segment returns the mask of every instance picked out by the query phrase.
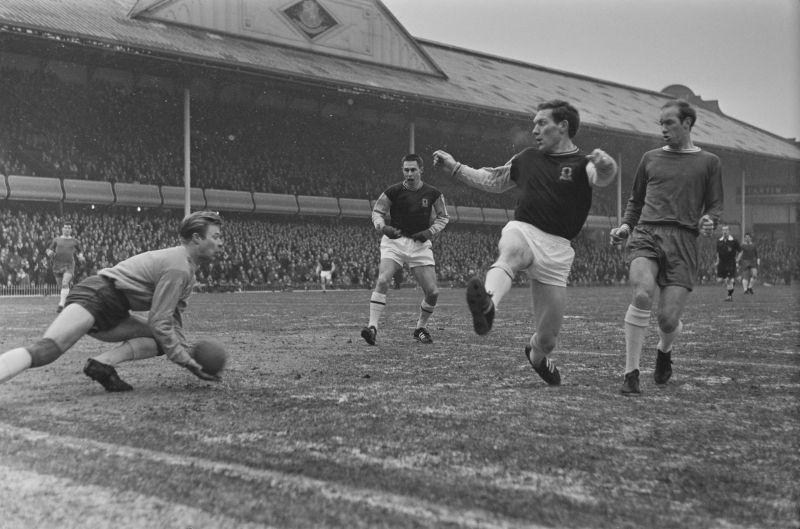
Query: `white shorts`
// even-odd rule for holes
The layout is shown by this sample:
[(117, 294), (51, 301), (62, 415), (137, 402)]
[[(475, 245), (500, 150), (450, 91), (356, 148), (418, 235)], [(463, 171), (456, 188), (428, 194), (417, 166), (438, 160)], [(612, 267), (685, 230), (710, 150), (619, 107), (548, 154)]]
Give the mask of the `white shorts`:
[(526, 241), (533, 255), (533, 262), (526, 271), (529, 277), (543, 284), (566, 287), (568, 278), (574, 258), (575, 252), (571, 246), (570, 241), (564, 238), (547, 233), (527, 223), (518, 221), (509, 221), (503, 229), (503, 233), (514, 230), (519, 233)]
[(400, 265), (407, 264), (411, 268), (422, 266), (434, 266), (435, 262), (432, 250), (432, 245), (430, 241), (420, 242), (407, 237), (401, 237), (397, 239), (391, 239), (384, 235), (381, 240), (380, 249), (381, 260), (386, 259), (391, 259)]
[(330, 282), (332, 281), (332, 272), (333, 271), (330, 270), (326, 271), (321, 271), (320, 273), (320, 277), (321, 281), (325, 281)]

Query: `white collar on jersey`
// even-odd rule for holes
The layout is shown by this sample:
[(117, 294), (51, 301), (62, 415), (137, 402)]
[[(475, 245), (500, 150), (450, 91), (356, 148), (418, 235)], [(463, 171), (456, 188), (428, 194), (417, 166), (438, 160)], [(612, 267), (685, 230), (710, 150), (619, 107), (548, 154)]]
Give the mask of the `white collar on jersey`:
[(550, 156), (562, 156), (571, 155), (579, 152), (579, 148), (575, 145), (574, 148), (567, 151), (559, 152), (543, 153)]
[(662, 147), (663, 151), (678, 153), (691, 153), (700, 152), (701, 150), (699, 147), (695, 146), (691, 148), (687, 149), (674, 149), (666, 145)]

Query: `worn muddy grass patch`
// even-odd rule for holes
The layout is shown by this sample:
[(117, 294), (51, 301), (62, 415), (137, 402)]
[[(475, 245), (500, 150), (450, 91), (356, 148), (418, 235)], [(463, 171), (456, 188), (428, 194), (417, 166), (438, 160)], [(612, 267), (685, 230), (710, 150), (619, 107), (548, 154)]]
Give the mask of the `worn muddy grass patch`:
[[(118, 372), (136, 388), (129, 394), (108, 394), (80, 373), (85, 359), (105, 346), (86, 338), (56, 363), (25, 373), (0, 387), (0, 473), (27, 486), (8, 489), (0, 513), (14, 503), (14, 520), (44, 527), (105, 527), (100, 521), (121, 515), (120, 503), (106, 499), (117, 493), (147, 507), (121, 518), (120, 528), (152, 524), (146, 509), (164, 511), (170, 520), (185, 518), (185, 527), (266, 526), (293, 527), (798, 527), (798, 344), (800, 337), (797, 288), (765, 288), (726, 305), (721, 287), (701, 287), (692, 294), (675, 352), (673, 378), (665, 388), (652, 384), (656, 332), (653, 320), (642, 360), (642, 396), (630, 398), (617, 393), (624, 365), (622, 323), (630, 292), (622, 288), (571, 289), (559, 347), (552, 357), (562, 372), (563, 386), (548, 388), (529, 367), (522, 351), (531, 333), (528, 290), (514, 289), (503, 302), (494, 330), (486, 338), (473, 335), (461, 290), (444, 290), (429, 327), (435, 343), (422, 346), (411, 337), (422, 293), (412, 290), (391, 291), (376, 347), (367, 346), (358, 334), (367, 317), (369, 292), (198, 295), (192, 299), (185, 321), (190, 336), (214, 336), (227, 345), (232, 357), (220, 384), (205, 384), (163, 358), (121, 365)], [(36, 338), (53, 318), (53, 298), (0, 298), (0, 348), (5, 350)], [(54, 522), (42, 518), (24, 491), (50, 490), (40, 501), (66, 511)], [(88, 491), (98, 500), (66, 501)]]

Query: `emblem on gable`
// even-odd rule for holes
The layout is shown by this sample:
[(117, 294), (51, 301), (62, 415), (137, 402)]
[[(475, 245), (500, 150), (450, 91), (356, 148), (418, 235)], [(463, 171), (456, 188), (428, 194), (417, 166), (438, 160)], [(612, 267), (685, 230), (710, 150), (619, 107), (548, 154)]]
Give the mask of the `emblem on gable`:
[(301, 0), (289, 6), (282, 11), (292, 22), (296, 28), (300, 30), (308, 39), (313, 40), (329, 30), (339, 25), (332, 15), (316, 0)]

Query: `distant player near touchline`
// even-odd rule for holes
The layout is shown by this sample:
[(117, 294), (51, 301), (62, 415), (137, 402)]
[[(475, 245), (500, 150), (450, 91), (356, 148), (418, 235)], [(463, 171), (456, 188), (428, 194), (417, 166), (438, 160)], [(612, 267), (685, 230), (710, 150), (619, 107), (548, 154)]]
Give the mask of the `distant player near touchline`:
[(328, 253), (323, 253), (317, 263), (316, 272), (320, 279), (320, 282), (323, 293), (326, 292), (328, 285), (332, 285), (333, 272), (336, 270), (336, 266), (334, 262), (330, 257)]
[(621, 225), (610, 232), (610, 244), (617, 246), (627, 239), (627, 258), (629, 266), (629, 280), (634, 289), (632, 299), (624, 317), (624, 329), (626, 348), (626, 362), (623, 383), (620, 392), (625, 395), (640, 394), (639, 369), (640, 357), (650, 320), (652, 306), (658, 289), (658, 335), (654, 380), (657, 385), (665, 385), (672, 375), (672, 347), (683, 326), (680, 318), (698, 273), (698, 233), (710, 238), (722, 211), (723, 195), (721, 162), (717, 156), (693, 145), (691, 134), (697, 118), (695, 109), (685, 100), (668, 100), (661, 108), (660, 118), (661, 132), (665, 147), (645, 152), (637, 168), (630, 196)]
[(439, 150), (434, 153), (434, 164), (468, 185), (489, 192), (500, 193), (515, 187), (519, 188), (519, 197), (513, 220), (504, 226), (498, 246), (500, 255), (486, 273), (485, 283), (476, 277), (469, 280), (466, 294), (475, 332), (482, 336), (490, 331), (502, 298), (509, 292), (516, 274), (524, 269), (530, 278), (535, 320), (535, 331), (524, 351), (530, 365), (546, 383), (555, 387), (561, 383), (560, 373), (548, 356), (555, 348), (566, 305), (566, 286), (575, 253), (570, 242), (579, 233), (587, 218), (592, 199), (592, 188), (610, 185), (617, 173), (617, 165), (613, 158), (598, 148), (587, 155), (572, 142), (580, 126), (579, 112), (573, 105), (561, 100), (552, 100), (539, 105), (533, 120), (533, 134), (539, 148), (528, 148), (515, 155), (501, 167), (474, 169), (456, 161), (450, 153)]
[(379, 273), (370, 301), (369, 322), (361, 331), (362, 338), (370, 345), (376, 344), (380, 319), (385, 309), (388, 289), (397, 271), (407, 264), (424, 292), (418, 320), (412, 336), (421, 343), (430, 344), (433, 340), (427, 328), (427, 323), (435, 308), (439, 294), (431, 238), (445, 228), (449, 220), (443, 194), (436, 188), (422, 181), (423, 159), (414, 153), (402, 157), (403, 180), (391, 186), (382, 193), (373, 207), (372, 221), (375, 228), (381, 235)]
[[(26, 346), (13, 349), (0, 355), (0, 384), (31, 368), (41, 367), (55, 361), (85, 335), (107, 342), (122, 342), (113, 349), (88, 360), (83, 372), (112, 393), (134, 389), (119, 377), (113, 366), (122, 362), (150, 358), (162, 354), (203, 380), (218, 381), (220, 377), (205, 372), (191, 356), (184, 334), (181, 314), (194, 287), (196, 270), (199, 264), (211, 260), (222, 251), (221, 220), (218, 214), (208, 211), (191, 213), (181, 221), (179, 233), (182, 243), (177, 246), (138, 254), (81, 281), (71, 289), (64, 308), (46, 330), (42, 338)], [(146, 319), (129, 311), (149, 311)]]
[(760, 260), (756, 246), (752, 239), (751, 233), (745, 233), (744, 240), (741, 246), (741, 251), (739, 255), (739, 267), (742, 275), (741, 282), (744, 294), (754, 295), (753, 287), (758, 277), (758, 269), (760, 266)]
[(81, 245), (78, 239), (72, 236), (72, 224), (66, 221), (62, 227), (62, 233), (54, 238), (46, 250), (46, 254), (52, 258), (52, 271), (56, 280), (57, 284), (61, 286), (59, 302), (57, 308), (59, 313), (63, 310), (66, 299), (72, 284), (75, 271), (75, 258), (77, 258), (81, 264), (85, 262)]
[(722, 236), (716, 241), (716, 267), (717, 277), (723, 280), (727, 291), (726, 302), (732, 302), (735, 289), (736, 270), (736, 266), (741, 254), (741, 247), (739, 242), (735, 237), (731, 235), (729, 226), (725, 225), (722, 228)]

